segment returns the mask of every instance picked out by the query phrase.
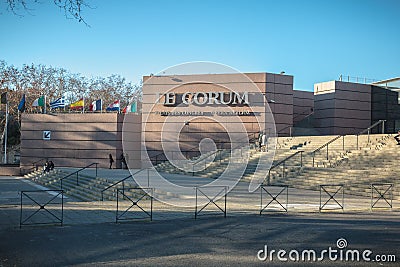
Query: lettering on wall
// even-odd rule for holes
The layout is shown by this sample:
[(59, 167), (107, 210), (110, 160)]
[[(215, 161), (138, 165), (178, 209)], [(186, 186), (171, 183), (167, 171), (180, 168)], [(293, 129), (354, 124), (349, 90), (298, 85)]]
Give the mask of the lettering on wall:
[(162, 103), (164, 106), (191, 105), (203, 106), (208, 105), (226, 105), (231, 106), (242, 105), (246, 106), (249, 105), (249, 101), (248, 92), (193, 92), (178, 93), (172, 92), (168, 92), (157, 99), (163, 99)]

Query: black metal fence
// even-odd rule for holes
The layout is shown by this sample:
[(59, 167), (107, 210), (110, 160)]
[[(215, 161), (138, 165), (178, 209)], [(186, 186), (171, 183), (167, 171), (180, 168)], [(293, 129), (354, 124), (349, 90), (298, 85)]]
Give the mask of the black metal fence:
[[(320, 200), (319, 211), (326, 210), (337, 210), (339, 209), (344, 210), (344, 185), (342, 184), (328, 184), (324, 185), (320, 185)], [(328, 199), (322, 199), (322, 195), (328, 196)], [(329, 202), (333, 202), (333, 207), (331, 206), (327, 206)]]
[[(261, 185), (260, 188), (260, 216), (264, 210), (269, 207), (272, 203), (276, 202), (279, 206), (278, 205), (278, 210), (282, 210), (286, 212), (288, 211), (288, 197), (289, 193), (288, 186), (286, 185)], [(269, 201), (265, 206), (263, 203), (264, 198), (263, 197), (263, 193), (267, 193), (266, 194), (269, 200)], [(283, 196), (284, 192), (285, 194), (285, 203), (281, 202), (283, 201), (277, 198), (280, 196)], [(278, 193), (275, 192), (278, 190)]]
[(20, 228), (24, 225), (31, 225), (58, 224), (63, 225), (64, 201), (64, 190), (32, 190), (30, 191), (20, 191)]
[[(394, 184), (392, 183), (375, 183), (371, 184), (371, 211), (375, 208), (388, 208), (392, 209), (393, 207), (393, 190)], [(378, 204), (383, 203), (383, 206)]]
[[(144, 188), (132, 187), (130, 188), (117, 189), (117, 200), (116, 215), (115, 217), (116, 223), (123, 221), (128, 221), (146, 219), (150, 219), (151, 222), (153, 218), (153, 198), (154, 188)], [(148, 202), (146, 207), (146, 201)], [(137, 216), (140, 214), (141, 216)], [(136, 208), (136, 210), (133, 209)]]
[[(218, 211), (220, 211), (224, 214), (224, 218), (226, 218), (227, 210), (226, 208), (227, 204), (227, 200), (228, 186), (201, 186), (199, 187), (195, 187), (195, 219), (197, 219), (198, 215), (204, 210), (211, 204), (212, 204), (216, 207)], [(199, 198), (201, 198), (205, 199), (206, 204), (200, 204), (201, 206), (199, 207)], [(223, 206), (216, 203), (220, 198), (223, 198)]]

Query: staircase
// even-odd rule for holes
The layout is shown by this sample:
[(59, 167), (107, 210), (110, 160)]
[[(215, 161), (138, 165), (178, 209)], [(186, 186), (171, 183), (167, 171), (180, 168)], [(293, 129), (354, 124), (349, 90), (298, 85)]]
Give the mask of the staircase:
[[(316, 136), (286, 137), (278, 138), (273, 164), (275, 164), (291, 155), (297, 151), (304, 151), (301, 158), (297, 156), (285, 162), (285, 166), (273, 169), (270, 174), (271, 182), (278, 184), (286, 184), (292, 187), (313, 190), (319, 189), (320, 184), (342, 183), (352, 185), (346, 192), (357, 195), (370, 196), (370, 183), (399, 183), (395, 175), (398, 170), (397, 156), (400, 148), (393, 139), (391, 134), (376, 134), (371, 136), (363, 135), (350, 135), (342, 136), (329, 144), (327, 157), (326, 147), (315, 153), (312, 152), (339, 136)], [(201, 171), (194, 172), (179, 170), (168, 162), (157, 165), (157, 171), (185, 174), (209, 178), (218, 178), (226, 169), (230, 155), (230, 151), (224, 151), (215, 160), (206, 164), (207, 168)], [(241, 179), (249, 181), (254, 178), (254, 173), (263, 152), (250, 149), (243, 153), (244, 148), (231, 151), (233, 160), (248, 157), (248, 165)], [(265, 173), (258, 174), (266, 178), (269, 172), (265, 169)], [(398, 191), (393, 197), (398, 197)], [(204, 162), (199, 163), (204, 166)]]
[(350, 150), (341, 157), (338, 157), (335, 162), (331, 159), (332, 167), (321, 168), (316, 166), (312, 167), (306, 166), (290, 173), (289, 171), (287, 176), (283, 177), (273, 177), (273, 183), (278, 184), (285, 184), (295, 188), (315, 190), (319, 190), (319, 185), (324, 184), (344, 184), (346, 193), (363, 196), (370, 197), (371, 193), (370, 183), (394, 183), (393, 198), (400, 201), (400, 191), (396, 187), (400, 182), (398, 157), (400, 148), (393, 139), (392, 135), (373, 135), (373, 137), (368, 145), (363, 145), (356, 149)]
[[(63, 184), (64, 194), (72, 197), (78, 200), (85, 201), (97, 201), (101, 200), (101, 191), (107, 187), (113, 184), (113, 182), (101, 177), (94, 177), (86, 175), (79, 173), (79, 185), (77, 185), (76, 180), (76, 176), (74, 175), (64, 180), (63, 179)], [(24, 177), (29, 179), (36, 183), (40, 184), (51, 189), (55, 189), (59, 190), (61, 187), (60, 179), (73, 172), (60, 169), (55, 169), (47, 173), (43, 173), (42, 171), (35, 171), (25, 175)], [(121, 186), (110, 189), (104, 192), (104, 200), (116, 200), (116, 188), (121, 188)], [(126, 182), (124, 187), (131, 187), (135, 186), (133, 182)]]

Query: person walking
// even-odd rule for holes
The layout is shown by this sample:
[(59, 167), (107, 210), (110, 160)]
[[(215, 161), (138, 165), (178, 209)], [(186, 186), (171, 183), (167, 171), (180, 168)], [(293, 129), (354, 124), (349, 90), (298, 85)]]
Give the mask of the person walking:
[(112, 154), (109, 154), (109, 162), (110, 164), (109, 169), (112, 169), (112, 165), (114, 161), (113, 156), (112, 158)]

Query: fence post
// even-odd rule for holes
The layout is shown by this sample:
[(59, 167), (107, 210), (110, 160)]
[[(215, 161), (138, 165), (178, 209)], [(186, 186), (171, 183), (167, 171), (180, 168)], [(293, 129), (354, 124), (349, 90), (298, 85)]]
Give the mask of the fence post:
[(314, 168), (315, 155), (315, 151), (313, 154), (313, 165), (312, 165)]
[(343, 134), (343, 145), (342, 143), (343, 147), (343, 150), (345, 150), (345, 136)]
[(303, 151), (300, 152), (301, 162), (301, 168), (303, 165), (303, 156), (302, 155)]
[(326, 159), (329, 160), (329, 145), (328, 143), (327, 148)]
[[(125, 189), (124, 180), (122, 183), (122, 187), (123, 199), (125, 199)], [(118, 193), (118, 188), (117, 190), (117, 195)]]
[(147, 169), (147, 185), (149, 188), (149, 179), (150, 181), (149, 176), (149, 171), (151, 170)]
[(382, 123), (382, 134), (384, 134), (385, 130), (385, 120), (383, 120)]
[(359, 150), (359, 136), (357, 133), (356, 138), (357, 139), (356, 144), (357, 145), (356, 149)]
[(98, 171), (97, 173), (98, 169), (98, 163), (95, 163), (96, 169), (96, 177), (97, 179)]
[(197, 198), (198, 196), (197, 191), (197, 187), (195, 187), (195, 219), (197, 219), (197, 202), (198, 202)]

